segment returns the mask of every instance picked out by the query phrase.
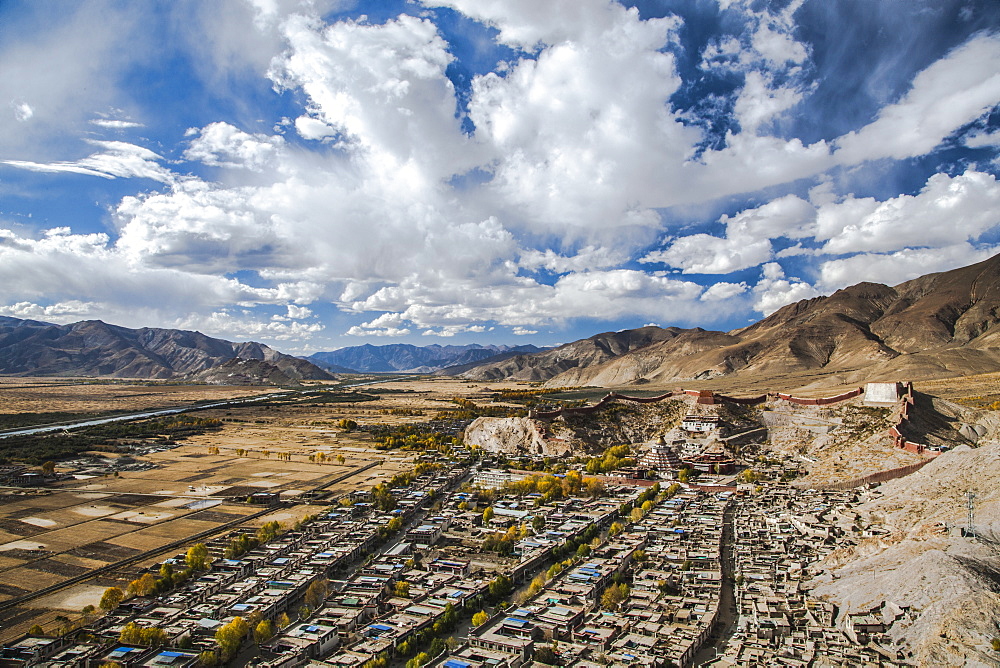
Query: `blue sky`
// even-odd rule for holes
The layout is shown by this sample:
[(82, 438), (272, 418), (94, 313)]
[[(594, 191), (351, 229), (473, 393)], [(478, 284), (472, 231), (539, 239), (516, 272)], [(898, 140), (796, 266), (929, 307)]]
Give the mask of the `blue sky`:
[(97, 2), (2, 2), (0, 15), (0, 314), (62, 323), (97, 318), (123, 325), (187, 328), (234, 340), (261, 340), (289, 353), (305, 353), (364, 343), (557, 343), (647, 323), (727, 329), (743, 326), (786, 304), (867, 280), (890, 284), (976, 262), (1000, 252), (1000, 10), (995, 2), (828, 0), (665, 0), (622, 4), (600, 0), (408, 0), (377, 2), (264, 0)]

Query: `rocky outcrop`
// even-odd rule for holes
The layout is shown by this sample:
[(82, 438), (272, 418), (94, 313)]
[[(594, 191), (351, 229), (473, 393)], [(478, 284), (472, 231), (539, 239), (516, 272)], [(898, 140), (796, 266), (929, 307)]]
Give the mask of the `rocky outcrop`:
[(488, 452), (509, 455), (561, 456), (572, 453), (577, 443), (575, 439), (550, 438), (550, 426), (542, 422), (529, 418), (501, 418), (479, 417), (466, 429), (464, 440), (467, 445), (479, 447)]

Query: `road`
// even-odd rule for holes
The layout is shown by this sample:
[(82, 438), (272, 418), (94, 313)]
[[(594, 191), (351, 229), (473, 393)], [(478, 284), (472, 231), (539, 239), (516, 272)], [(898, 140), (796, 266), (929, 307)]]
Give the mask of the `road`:
[(696, 666), (711, 665), (734, 631), (739, 618), (735, 597), (734, 517), (737, 503), (731, 501), (726, 507), (723, 514), (723, 528), (721, 540), (721, 555), (722, 581), (720, 593), (719, 614), (714, 632), (695, 656), (691, 665)]

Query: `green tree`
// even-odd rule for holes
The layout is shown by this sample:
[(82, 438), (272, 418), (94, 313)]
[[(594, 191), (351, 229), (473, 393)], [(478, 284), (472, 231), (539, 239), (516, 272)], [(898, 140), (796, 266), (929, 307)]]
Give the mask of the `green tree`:
[(578, 546), (576, 552), (576, 556), (582, 559), (584, 559), (590, 556), (591, 550), (590, 546), (585, 543)]
[(488, 593), (491, 599), (495, 601), (500, 601), (509, 595), (513, 590), (513, 585), (510, 579), (501, 573), (488, 584)]
[(106, 589), (101, 598), (98, 606), (103, 610), (108, 611), (112, 610), (118, 607), (125, 598), (124, 592), (119, 587), (111, 587)]
[(209, 555), (208, 550), (204, 543), (197, 543), (188, 549), (185, 559), (186, 565), (193, 570), (197, 571), (206, 570), (209, 566)]
[(215, 666), (218, 662), (218, 658), (215, 651), (207, 650), (200, 653), (198, 659), (200, 664), (204, 666)]

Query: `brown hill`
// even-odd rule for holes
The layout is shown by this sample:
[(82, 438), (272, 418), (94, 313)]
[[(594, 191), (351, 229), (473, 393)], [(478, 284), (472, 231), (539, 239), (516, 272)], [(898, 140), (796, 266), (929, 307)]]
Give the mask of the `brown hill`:
[(335, 377), (307, 361), (287, 355), (256, 342), (234, 343), (192, 331), (154, 328), (130, 329), (95, 320), (59, 325), (4, 317), (0, 319), (0, 374), (14, 375), (93, 376), (162, 379), (196, 373), (235, 358), (264, 360), (276, 366), (291, 379), (329, 380)]
[(260, 359), (249, 359), (233, 358), (216, 366), (194, 374), (187, 376), (187, 380), (194, 382), (222, 385), (257, 386), (300, 386), (299, 382), (291, 378), (283, 371), (275, 365)]
[(651, 327), (599, 335), (536, 354), (519, 356), (499, 363), (477, 367), (462, 375), (475, 380), (513, 380), (546, 381), (550, 386), (577, 385), (615, 386), (643, 382), (663, 383), (680, 380), (701, 380), (727, 376), (775, 377), (812, 371), (838, 375), (841, 382), (853, 383), (868, 379), (937, 378), (1000, 370), (1000, 255), (986, 261), (948, 272), (927, 275), (893, 287), (872, 283), (860, 283), (832, 294), (790, 304), (753, 325), (728, 332)]

